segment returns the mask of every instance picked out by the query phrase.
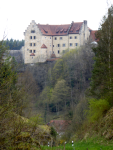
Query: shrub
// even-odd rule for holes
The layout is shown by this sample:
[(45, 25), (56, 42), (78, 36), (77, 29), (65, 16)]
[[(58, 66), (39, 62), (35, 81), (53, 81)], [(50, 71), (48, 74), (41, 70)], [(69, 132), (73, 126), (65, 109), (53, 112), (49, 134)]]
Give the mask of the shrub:
[(51, 136), (52, 136), (56, 139), (57, 134), (56, 130), (52, 127), (51, 126), (50, 132)]
[(98, 99), (100, 100), (94, 99), (90, 99), (89, 102), (89, 110), (87, 110), (87, 115), (89, 122), (93, 122), (97, 121), (101, 116), (102, 118), (102, 115), (106, 113), (107, 110), (109, 110), (110, 106), (107, 100), (103, 99)]

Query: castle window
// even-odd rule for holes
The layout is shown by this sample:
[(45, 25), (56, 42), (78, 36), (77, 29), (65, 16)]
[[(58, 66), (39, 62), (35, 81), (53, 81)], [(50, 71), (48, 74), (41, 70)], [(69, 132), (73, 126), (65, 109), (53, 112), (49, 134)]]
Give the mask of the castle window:
[(54, 40), (57, 40), (57, 37), (55, 37)]
[(53, 46), (54, 48), (54, 45)]
[(65, 47), (67, 45), (64, 44), (61, 46)]
[(30, 39), (32, 39), (32, 36), (30, 36)]
[(34, 39), (36, 39), (36, 36), (34, 36)]
[(31, 30), (31, 33), (35, 33), (35, 30)]
[(75, 36), (75, 39), (77, 39), (77, 36)]
[(78, 43), (75, 43), (75, 46), (78, 46)]
[(33, 60), (33, 57), (32, 58)]
[(32, 50), (29, 50), (30, 53), (32, 53)]
[(45, 38), (46, 40), (46, 37)]
[(72, 43), (70, 43), (70, 46), (72, 46)]
[(60, 52), (60, 50), (58, 50), (58, 55)]
[(57, 44), (58, 47), (60, 47), (60, 44)]
[(50, 38), (51, 40), (51, 37)]
[(50, 46), (51, 48), (51, 45)]
[(36, 43), (34, 43), (34, 46), (36, 46)]
[(33, 50), (33, 53), (36, 53), (36, 50)]
[(29, 51), (29, 49), (26, 50)]
[(32, 46), (32, 43), (30, 43), (30, 46)]
[(62, 40), (62, 37), (60, 37), (60, 40)]
[(72, 39), (72, 36), (70, 36), (70, 39)]

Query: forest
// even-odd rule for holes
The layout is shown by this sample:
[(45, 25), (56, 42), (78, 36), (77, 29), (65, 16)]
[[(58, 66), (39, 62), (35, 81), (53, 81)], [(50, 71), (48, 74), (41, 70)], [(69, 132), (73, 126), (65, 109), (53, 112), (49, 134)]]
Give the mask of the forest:
[(4, 41), (5, 45), (7, 46), (9, 50), (20, 50), (23, 45), (24, 47), (24, 40), (18, 41), (20, 40), (9, 39), (11, 40), (7, 39), (5, 40)]
[[(110, 150), (113, 148), (113, 77), (113, 7), (109, 7), (107, 16), (104, 16), (99, 29), (96, 33), (97, 45), (93, 44), (90, 39), (82, 46), (76, 49), (67, 50), (62, 55), (62, 57), (53, 62), (37, 63), (32, 66), (29, 64), (17, 63), (14, 58), (12, 60), (10, 56), (4, 57), (4, 53), (6, 53), (7, 48), (10, 44), (5, 41), (0, 41), (0, 149), (44, 149), (43, 145), (47, 145), (49, 140), (51, 147), (54, 146), (64, 145), (65, 141), (69, 143), (72, 141), (76, 142), (80, 141), (82, 146), (83, 142), (89, 145), (92, 144), (96, 144), (102, 146), (107, 150), (109, 145)], [(49, 122), (58, 120), (68, 121), (68, 126), (63, 132), (59, 132), (55, 126), (51, 126)], [(24, 72), (17, 72), (22, 64), (24, 67)]]

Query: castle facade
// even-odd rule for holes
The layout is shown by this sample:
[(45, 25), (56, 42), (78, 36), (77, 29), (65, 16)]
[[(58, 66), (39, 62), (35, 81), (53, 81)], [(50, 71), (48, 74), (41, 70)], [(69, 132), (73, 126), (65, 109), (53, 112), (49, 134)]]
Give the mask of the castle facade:
[(47, 25), (49, 24), (44, 25), (40, 24), (36, 24), (35, 21), (32, 21), (25, 32), (24, 31), (25, 39), (25, 44), (23, 49), (24, 51), (24, 62), (25, 64), (30, 63), (44, 62), (52, 57), (56, 57), (57, 58), (61, 57), (61, 55), (66, 49), (71, 50), (69, 49), (74, 49), (84, 44), (89, 39), (91, 32), (87, 25), (87, 21), (85, 20), (82, 22), (72, 22), (71, 24), (59, 25)]

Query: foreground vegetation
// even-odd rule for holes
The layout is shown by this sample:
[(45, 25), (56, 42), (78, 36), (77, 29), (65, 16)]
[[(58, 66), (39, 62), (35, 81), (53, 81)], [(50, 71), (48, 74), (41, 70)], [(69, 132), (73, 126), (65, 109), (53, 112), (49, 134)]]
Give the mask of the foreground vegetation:
[[(63, 57), (54, 62), (46, 62), (42, 64), (36, 64), (33, 66), (25, 65), (25, 72), (17, 74), (17, 66), (15, 60), (5, 56), (7, 47), (6, 48), (5, 42), (1, 41), (0, 44), (0, 149), (33, 149), (41, 149), (40, 145), (47, 145), (48, 140), (51, 141), (57, 146), (60, 140), (69, 143), (73, 140), (74, 142), (74, 147), (70, 144), (65, 144), (65, 149), (69, 150), (73, 149), (94, 150), (98, 149), (107, 150), (113, 149), (113, 75), (113, 6), (108, 11), (108, 16), (104, 17), (104, 19), (99, 30), (96, 35), (98, 45), (92, 45), (90, 41), (78, 49), (68, 51), (61, 56)], [(51, 120), (56, 120), (54, 119), (68, 120), (70, 124), (60, 138), (54, 128), (49, 126), (43, 126), (42, 124), (47, 124)], [(64, 146), (54, 147), (51, 149), (64, 149)], [(43, 146), (42, 149), (50, 149), (50, 147)], [(44, 123), (41, 122), (43, 117)], [(41, 114), (42, 118), (40, 117), (39, 113)]]
[[(91, 139), (89, 140), (86, 142), (87, 141), (75, 142), (73, 147), (72, 144), (66, 144), (65, 146), (65, 150), (112, 150), (113, 148), (113, 143), (111, 144), (109, 143), (108, 145), (107, 141), (105, 142), (104, 140), (105, 143), (100, 144), (99, 141), (96, 140), (95, 142), (95, 139)], [(42, 149), (43, 150), (51, 149), (52, 150), (64, 150), (64, 145), (60, 146), (54, 147), (51, 148), (47, 146), (43, 146)]]

